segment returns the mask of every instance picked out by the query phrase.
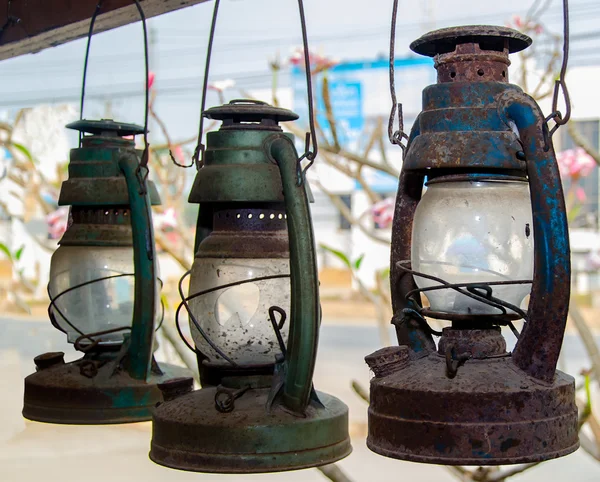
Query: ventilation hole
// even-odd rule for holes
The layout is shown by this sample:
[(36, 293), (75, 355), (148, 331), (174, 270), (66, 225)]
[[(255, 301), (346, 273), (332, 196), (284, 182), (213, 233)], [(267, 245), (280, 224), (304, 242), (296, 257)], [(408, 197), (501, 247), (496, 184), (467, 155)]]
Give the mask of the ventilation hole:
[(506, 72), (504, 71), (502, 71), (502, 77), (506, 77)]
[(279, 214), (278, 217), (278, 219), (281, 219), (279, 220), (283, 219), (283, 215), (281, 214)]
[(259, 219), (262, 219), (260, 220), (264, 219), (265, 216), (262, 212), (259, 216)]
[(273, 214), (270, 214), (269, 218), (271, 219), (271, 220), (275, 218), (275, 214), (271, 213)]
[(236, 216), (237, 219), (240, 219), (241, 218), (241, 214), (238, 213)]
[(451, 78), (455, 78), (456, 76), (456, 72), (452, 71), (450, 74), (450, 76)]
[(483, 76), (484, 75), (484, 71), (483, 69), (479, 69), (477, 72), (477, 73), (479, 76)]
[(253, 216), (252, 213), (249, 213), (247, 217), (249, 218), (247, 219), (252, 219)]

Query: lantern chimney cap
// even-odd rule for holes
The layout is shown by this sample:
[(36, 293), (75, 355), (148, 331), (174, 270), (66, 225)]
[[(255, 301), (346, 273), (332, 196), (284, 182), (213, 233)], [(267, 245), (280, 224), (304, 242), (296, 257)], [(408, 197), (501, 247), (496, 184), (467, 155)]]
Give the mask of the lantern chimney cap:
[(144, 128), (139, 125), (119, 122), (117, 122), (111, 119), (91, 120), (82, 119), (68, 124), (66, 126), (67, 128), (79, 131), (83, 133), (113, 137), (124, 137), (138, 135), (144, 133)]
[(292, 121), (298, 119), (298, 115), (290, 110), (278, 107), (271, 106), (265, 102), (247, 99), (236, 99), (224, 105), (210, 108), (203, 112), (204, 117), (210, 119), (219, 120), (223, 122), (221, 129), (250, 129), (281, 130), (278, 126), (278, 122)]
[(496, 50), (501, 51), (507, 48), (509, 53), (519, 52), (531, 45), (532, 40), (529, 36), (510, 28), (498, 26), (478, 25), (443, 28), (425, 34), (410, 44), (410, 49), (416, 53), (426, 56), (433, 57), (439, 54), (450, 53), (454, 51), (457, 45), (468, 43), (478, 43), (482, 50)]

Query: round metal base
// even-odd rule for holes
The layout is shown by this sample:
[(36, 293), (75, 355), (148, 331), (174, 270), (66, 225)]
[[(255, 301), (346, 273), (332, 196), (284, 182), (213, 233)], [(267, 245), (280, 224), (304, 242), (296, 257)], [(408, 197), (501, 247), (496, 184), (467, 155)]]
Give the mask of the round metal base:
[(574, 378), (557, 371), (553, 384), (543, 384), (532, 378), (516, 367), (509, 356), (479, 360), (471, 359), (458, 368), (457, 376), (451, 379), (446, 376), (446, 365), (444, 357), (433, 354), (424, 358), (410, 361), (396, 371), (371, 381), (371, 403), (368, 417), (369, 431), (367, 445), (372, 451), (388, 457), (418, 462), (449, 465), (498, 465), (544, 461), (569, 454), (579, 448)]
[(218, 412), (215, 408), (215, 386), (196, 391), (160, 405), (153, 414), (153, 434), (150, 457), (156, 463), (172, 468), (191, 471), (225, 473), (259, 473), (303, 469), (332, 463), (349, 455), (351, 448), (348, 432), (348, 410), (345, 404), (333, 396), (318, 392), (318, 396), (323, 406), (313, 401), (308, 408), (304, 418), (285, 411), (281, 406), (274, 405), (269, 413), (265, 410), (270, 389), (252, 389), (236, 400), (234, 410), (228, 413)]
[(109, 377), (100, 371), (94, 376), (84, 368), (82, 373), (82, 359), (68, 364), (61, 363), (41, 370), (28, 376), (25, 381), (23, 417), (34, 421), (63, 424), (113, 424), (146, 421), (151, 419), (151, 413), (157, 403), (162, 401), (162, 394), (156, 385), (172, 378), (190, 376), (190, 371), (181, 367), (165, 364), (159, 364), (163, 375), (151, 374), (147, 382), (132, 379), (126, 371), (119, 369)]

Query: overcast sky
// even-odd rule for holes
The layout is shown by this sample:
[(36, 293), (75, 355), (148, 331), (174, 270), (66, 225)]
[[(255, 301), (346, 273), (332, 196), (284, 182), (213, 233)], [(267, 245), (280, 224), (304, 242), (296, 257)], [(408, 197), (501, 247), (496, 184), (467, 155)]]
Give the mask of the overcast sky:
[[(270, 87), (268, 60), (279, 53), (284, 60), (301, 41), (296, 0), (222, 0), (214, 47), (211, 79), (234, 78), (238, 86), (249, 89)], [(151, 67), (156, 74), (156, 88), (159, 94), (158, 109), (177, 138), (188, 136), (196, 130), (206, 45), (213, 3), (208, 2), (151, 19), (148, 23), (153, 35)], [(336, 59), (371, 59), (388, 53), (391, 0), (304, 0), (311, 48)], [(0, 110), (13, 109), (43, 102), (78, 102), (85, 43), (80, 40), (35, 54), (0, 62)], [(113, 110), (120, 120), (142, 122), (142, 86), (143, 66), (141, 25), (137, 23), (97, 35), (92, 42), (88, 89), (93, 98), (111, 99)], [(481, 23), (503, 25), (515, 15), (524, 15), (532, 2), (528, 0), (504, 0), (500, 2), (484, 0), (400, 0), (397, 35), (397, 56), (407, 55), (409, 43), (427, 30), (448, 26)], [(600, 9), (599, 0), (571, 0), (572, 34), (597, 31)], [(560, 33), (561, 1), (553, 0), (542, 18), (549, 28)], [(574, 43), (574, 62), (600, 62), (600, 54), (589, 57), (585, 47), (598, 38)], [(103, 114), (104, 101), (91, 101), (85, 117), (96, 117)]]

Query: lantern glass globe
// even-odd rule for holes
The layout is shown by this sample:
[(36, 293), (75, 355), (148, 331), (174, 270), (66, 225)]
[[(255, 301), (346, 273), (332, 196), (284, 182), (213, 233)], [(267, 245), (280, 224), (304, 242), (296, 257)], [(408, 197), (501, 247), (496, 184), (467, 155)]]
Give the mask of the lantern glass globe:
[[(59, 328), (67, 333), (69, 343), (74, 343), (81, 334), (93, 333), (121, 327), (132, 327), (134, 298), (134, 264), (132, 247), (69, 246), (60, 246), (52, 256), (50, 270), (49, 293), (55, 300), (56, 308), (50, 308)], [(120, 345), (127, 330), (94, 337), (100, 341), (99, 345)], [(82, 346), (90, 344), (90, 340), (85, 339), (80, 342)], [(156, 309), (158, 319), (161, 315), (161, 311)], [(84, 284), (95, 280), (99, 280), (92, 283)]]
[[(442, 279), (449, 283), (483, 283), (533, 279), (534, 249), (532, 214), (528, 183), (520, 181), (445, 181), (441, 180), (430, 181), (416, 210), (413, 224), (411, 260), (413, 270)], [(446, 313), (484, 315), (501, 314), (500, 310), (450, 289), (446, 288), (424, 292), (433, 310)], [(510, 285), (492, 286), (492, 296), (519, 307), (531, 290), (531, 283)], [(417, 286), (422, 289), (440, 284), (436, 281), (414, 276)], [(507, 313), (513, 314), (513, 310), (507, 309)]]
[[(289, 275), (289, 258), (229, 258), (197, 257), (194, 262), (191, 273), (189, 296), (220, 286), (261, 277), (283, 275), (285, 276), (261, 281), (250, 281), (194, 297), (189, 302), (191, 311), (205, 333), (223, 353), (239, 365), (262, 365), (275, 363), (275, 356), (281, 352), (269, 315), (269, 307), (276, 306), (284, 310), (287, 316), (280, 331), (284, 340), (287, 344), (290, 321), (291, 295)], [(221, 365), (229, 364), (207, 342), (192, 322), (191, 325), (192, 336), (197, 347), (207, 357), (209, 362)], [(278, 322), (280, 317), (276, 314)]]

